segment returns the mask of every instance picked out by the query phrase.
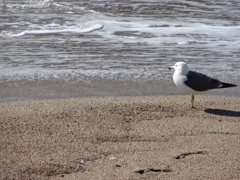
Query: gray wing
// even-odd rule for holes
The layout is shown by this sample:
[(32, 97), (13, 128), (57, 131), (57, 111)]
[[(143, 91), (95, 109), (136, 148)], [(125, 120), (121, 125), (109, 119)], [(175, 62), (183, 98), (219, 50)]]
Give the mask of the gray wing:
[(219, 80), (211, 78), (203, 74), (196, 72), (192, 71), (188, 71), (190, 72), (187, 75), (187, 81), (186, 79), (185, 84), (191, 88), (196, 91), (206, 91), (210, 89), (221, 88), (222, 86), (221, 82)]

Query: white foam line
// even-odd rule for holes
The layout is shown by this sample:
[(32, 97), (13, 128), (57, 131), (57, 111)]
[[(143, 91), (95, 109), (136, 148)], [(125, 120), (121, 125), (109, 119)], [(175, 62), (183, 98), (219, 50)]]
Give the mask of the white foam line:
[(105, 26), (102, 24), (96, 24), (94, 25), (84, 27), (76, 28), (69, 28), (58, 30), (50, 30), (52, 29), (48, 30), (47, 29), (45, 30), (27, 30), (17, 34), (11, 36), (13, 37), (17, 37), (27, 35), (36, 35), (53, 34), (70, 33), (87, 33), (102, 29)]

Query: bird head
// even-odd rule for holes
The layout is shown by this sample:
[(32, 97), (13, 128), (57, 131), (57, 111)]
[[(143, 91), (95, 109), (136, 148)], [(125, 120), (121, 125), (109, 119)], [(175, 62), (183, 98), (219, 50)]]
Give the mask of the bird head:
[(178, 62), (174, 65), (169, 67), (169, 69), (174, 69), (174, 70), (179, 72), (183, 74), (187, 74), (189, 71), (187, 64), (184, 62)]

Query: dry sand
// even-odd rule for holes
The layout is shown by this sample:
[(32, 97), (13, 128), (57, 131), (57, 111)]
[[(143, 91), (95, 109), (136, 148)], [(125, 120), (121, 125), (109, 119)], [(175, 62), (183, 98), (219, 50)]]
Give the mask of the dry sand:
[(1, 179), (86, 179), (90, 180), (135, 179), (212, 179), (221, 180), (240, 179), (240, 97), (206, 96), (196, 96), (195, 109), (189, 108), (189, 96), (153, 96), (151, 97), (123, 97), (91, 98), (56, 100), (45, 100), (28, 102), (0, 103), (1, 143), (0, 152), (1, 166), (0, 173)]

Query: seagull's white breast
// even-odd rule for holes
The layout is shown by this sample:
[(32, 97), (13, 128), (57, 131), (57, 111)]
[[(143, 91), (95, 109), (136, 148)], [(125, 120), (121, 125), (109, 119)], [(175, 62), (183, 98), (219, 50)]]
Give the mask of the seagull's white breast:
[(192, 88), (188, 87), (185, 83), (186, 80), (187, 82), (187, 76), (180, 73), (181, 72), (175, 71), (174, 75), (173, 76), (173, 80), (176, 86), (182, 91), (189, 94), (200, 94), (201, 92), (193, 90)]

